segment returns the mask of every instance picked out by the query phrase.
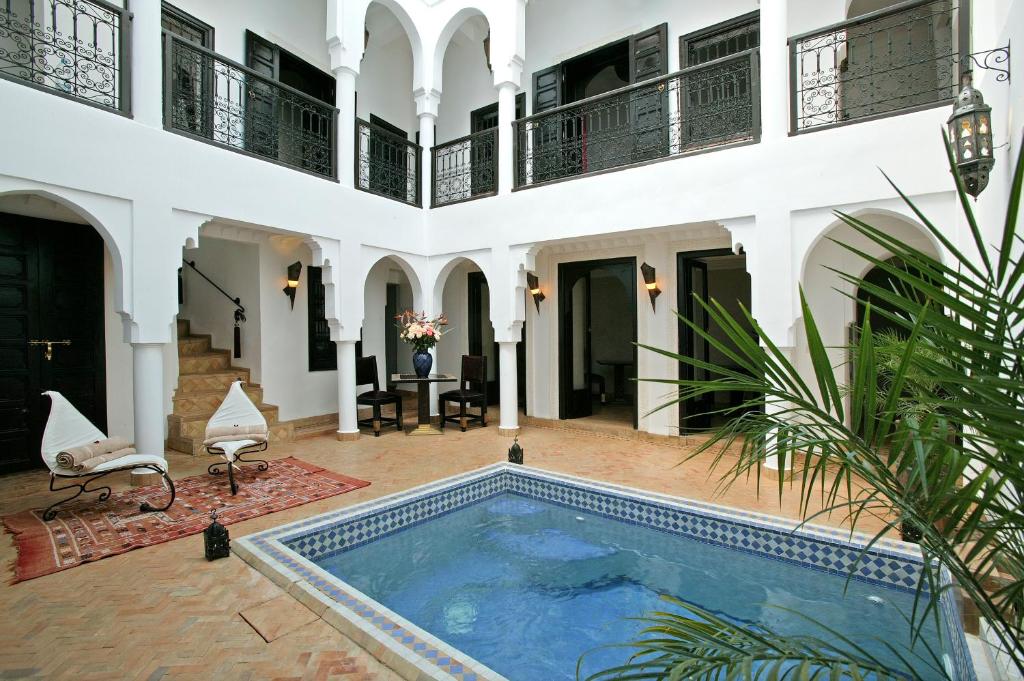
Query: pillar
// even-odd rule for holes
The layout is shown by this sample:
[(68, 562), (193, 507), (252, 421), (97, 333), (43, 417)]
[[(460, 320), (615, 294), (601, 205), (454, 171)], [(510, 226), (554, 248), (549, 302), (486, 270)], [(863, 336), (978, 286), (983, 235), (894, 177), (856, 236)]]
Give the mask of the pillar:
[(499, 342), (500, 388), (500, 413), (499, 434), (505, 436), (515, 436), (519, 433), (518, 416), (518, 367), (516, 346), (518, 342), (512, 341)]
[(336, 106), (339, 110), (338, 121), (336, 159), (339, 183), (346, 187), (354, 187), (355, 179), (355, 167), (356, 147), (355, 143), (356, 99), (356, 72), (346, 67), (338, 67), (334, 72), (336, 83)]
[(762, 0), (760, 4), (760, 58), (761, 134), (762, 141), (775, 141), (783, 139), (788, 136), (790, 119), (789, 106), (790, 100), (789, 60), (787, 6), (787, 0)]
[(163, 343), (133, 343), (133, 388), (135, 449), (140, 454), (155, 454), (163, 456), (165, 449), (165, 425), (163, 373)]
[(336, 341), (337, 361), (338, 398), (339, 428), (336, 436), (339, 441), (352, 441), (359, 439), (359, 430), (357, 420), (355, 360), (356, 360), (356, 341), (352, 340)]
[(420, 173), (421, 201), (423, 206), (427, 207), (431, 206), (432, 188), (432, 149), (435, 143), (435, 127), (439, 103), (440, 93), (433, 90), (427, 91), (421, 90), (416, 93), (415, 97), (419, 127), (419, 143), (422, 149), (422, 162), (419, 169)]
[(135, 121), (152, 127), (162, 127), (163, 67), (161, 17), (161, 2), (137, 2), (132, 4), (131, 39), (130, 85), (131, 89), (131, 112)]
[(517, 87), (515, 83), (506, 81), (501, 83), (497, 86), (498, 96), (498, 172), (499, 176), (498, 183), (499, 194), (505, 194), (510, 193), (513, 187), (515, 161), (514, 154), (514, 135), (513, 122), (515, 118), (515, 99)]

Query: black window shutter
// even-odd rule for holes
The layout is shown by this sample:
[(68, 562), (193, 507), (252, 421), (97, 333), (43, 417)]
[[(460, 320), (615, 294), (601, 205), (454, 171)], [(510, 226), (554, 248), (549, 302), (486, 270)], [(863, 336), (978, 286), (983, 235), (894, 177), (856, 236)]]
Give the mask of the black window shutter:
[(559, 106), (562, 100), (561, 85), (561, 65), (557, 65), (533, 73), (533, 104), (532, 113), (536, 114)]
[[(636, 89), (631, 95), (630, 118), (636, 132), (632, 142), (632, 161), (637, 162), (663, 157), (669, 153), (670, 141), (667, 123), (668, 113), (667, 90), (664, 82)], [(631, 36), (629, 45), (630, 77), (632, 83), (639, 83), (667, 74), (667, 24), (664, 23)]]
[(246, 30), (246, 62), (248, 67), (269, 78), (277, 80), (279, 75), (280, 56), (278, 46), (264, 39), (251, 31)]
[(663, 75), (667, 73), (668, 60), (667, 55), (667, 22), (630, 36), (630, 77), (632, 83), (636, 83)]
[(307, 274), (308, 294), (307, 301), (308, 319), (308, 349), (309, 371), (337, 370), (337, 357), (335, 343), (331, 340), (329, 326), (326, 320), (326, 292), (322, 282), (322, 268), (309, 265), (306, 270)]

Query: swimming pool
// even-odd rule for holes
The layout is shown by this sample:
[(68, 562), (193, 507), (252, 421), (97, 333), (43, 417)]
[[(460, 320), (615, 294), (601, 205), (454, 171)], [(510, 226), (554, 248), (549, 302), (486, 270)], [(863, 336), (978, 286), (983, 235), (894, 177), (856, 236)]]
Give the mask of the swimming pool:
[[(572, 679), (580, 653), (634, 638), (640, 625), (628, 619), (665, 606), (658, 594), (670, 594), (732, 619), (792, 633), (805, 632), (807, 625), (772, 605), (804, 612), (870, 646), (872, 637), (906, 638), (906, 626), (899, 611), (910, 612), (921, 557), (897, 542), (874, 547), (845, 591), (847, 568), (860, 552), (863, 538), (824, 528), (800, 528), (783, 520), (502, 463), (357, 507), (312, 518), (235, 541), (235, 552), (408, 679), (507, 679), (514, 681)], [(973, 681), (974, 674), (953, 602), (944, 602), (944, 632), (929, 631), (933, 643), (942, 635), (948, 666), (960, 681)], [(586, 656), (589, 672), (624, 660), (623, 650), (601, 649)]]

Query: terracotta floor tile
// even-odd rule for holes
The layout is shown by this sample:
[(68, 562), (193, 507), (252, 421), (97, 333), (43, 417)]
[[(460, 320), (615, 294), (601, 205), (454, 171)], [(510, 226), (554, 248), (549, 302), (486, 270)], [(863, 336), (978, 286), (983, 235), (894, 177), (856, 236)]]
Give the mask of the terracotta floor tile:
[[(235, 557), (205, 562), (201, 535), (157, 545), (12, 586), (0, 584), (0, 678), (185, 680), (340, 679), (347, 681), (389, 681), (397, 677), (367, 653), (289, 597), (273, 583)], [(461, 433), (455, 427), (439, 438), (410, 438), (394, 431), (344, 444), (328, 436), (272, 445), (268, 458), (294, 456), (343, 474), (372, 481), (368, 488), (228, 526), (232, 538), (359, 503), (505, 459), (511, 441), (491, 426)], [(710, 455), (687, 461), (694, 448), (583, 432), (526, 426), (520, 437), (528, 466), (784, 516), (798, 517), (798, 494), (788, 492), (780, 502), (775, 483), (765, 480), (759, 493), (753, 480), (741, 479), (725, 491), (718, 491), (719, 474), (709, 473)], [(50, 504), (46, 472), (33, 471), (0, 477), (0, 515)], [(274, 615), (294, 604), (309, 614), (286, 632), (264, 618), (269, 645), (238, 613), (251, 614), (274, 602)], [(174, 477), (204, 474), (211, 458), (167, 453)], [(0, 537), (0, 566), (9, 566), (16, 556), (10, 536)], [(127, 474), (110, 483), (117, 490), (128, 486)], [(840, 516), (815, 521), (840, 525)]]
[(318, 616), (293, 598), (287, 595), (283, 595), (240, 612), (241, 617), (249, 624), (269, 643), (318, 619)]

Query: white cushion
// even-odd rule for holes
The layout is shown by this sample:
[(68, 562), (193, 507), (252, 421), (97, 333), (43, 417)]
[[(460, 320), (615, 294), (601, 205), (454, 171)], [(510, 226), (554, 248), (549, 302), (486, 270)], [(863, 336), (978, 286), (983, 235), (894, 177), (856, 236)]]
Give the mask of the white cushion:
[(167, 461), (162, 455), (150, 454), (132, 454), (120, 458), (105, 462), (88, 471), (82, 471), (83, 474), (99, 472), (136, 465), (156, 465), (162, 472), (167, 472), (168, 468)]
[(254, 440), (246, 440), (240, 440), (219, 442), (210, 446), (213, 451), (220, 450), (220, 452), (228, 462), (233, 462), (237, 457), (239, 451), (251, 446), (262, 444)]

